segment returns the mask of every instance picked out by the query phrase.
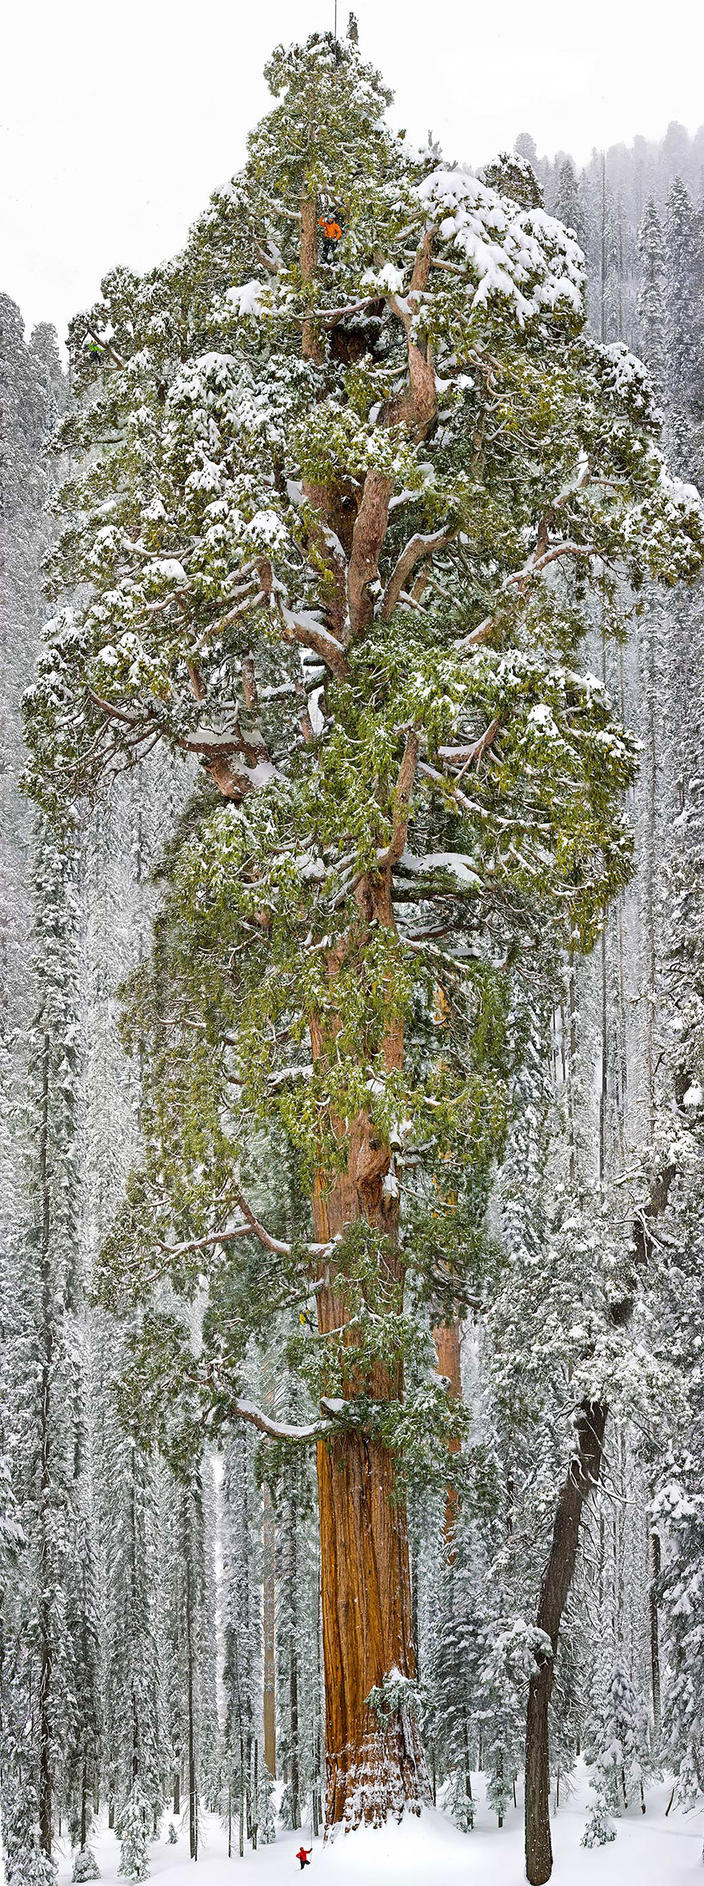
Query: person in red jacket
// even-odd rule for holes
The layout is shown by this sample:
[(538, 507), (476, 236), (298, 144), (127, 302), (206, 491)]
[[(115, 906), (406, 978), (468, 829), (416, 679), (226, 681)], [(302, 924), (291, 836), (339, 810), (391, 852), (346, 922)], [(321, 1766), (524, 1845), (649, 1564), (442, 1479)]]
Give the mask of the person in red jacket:
[(310, 1864), (310, 1861), (308, 1855), (312, 1852), (312, 1848), (307, 1850), (302, 1845), (295, 1857), (299, 1860), (301, 1869)]

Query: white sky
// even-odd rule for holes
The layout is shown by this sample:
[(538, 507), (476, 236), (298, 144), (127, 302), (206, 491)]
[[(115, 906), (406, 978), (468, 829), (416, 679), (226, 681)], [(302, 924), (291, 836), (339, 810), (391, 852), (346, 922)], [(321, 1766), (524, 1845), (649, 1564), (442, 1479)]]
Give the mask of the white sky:
[[(48, 318), (64, 333), (70, 315), (96, 298), (101, 274), (117, 261), (145, 268), (180, 248), (190, 222), (215, 186), (240, 166), (247, 130), (268, 106), (261, 68), (272, 45), (332, 24), (332, 0), (100, 0), (5, 0), (0, 37), (0, 287), (19, 303), (28, 325)], [(480, 163), (512, 144), (519, 130), (531, 130), (542, 153), (568, 147), (581, 162), (595, 145), (662, 135), (672, 118), (694, 131), (704, 119), (704, 0), (495, 0), (487, 7), (464, 0), (356, 0), (362, 50), (379, 65), (397, 97), (391, 116), (418, 138), (431, 128), (449, 155)], [(348, 0), (339, 0), (341, 30), (347, 25)]]

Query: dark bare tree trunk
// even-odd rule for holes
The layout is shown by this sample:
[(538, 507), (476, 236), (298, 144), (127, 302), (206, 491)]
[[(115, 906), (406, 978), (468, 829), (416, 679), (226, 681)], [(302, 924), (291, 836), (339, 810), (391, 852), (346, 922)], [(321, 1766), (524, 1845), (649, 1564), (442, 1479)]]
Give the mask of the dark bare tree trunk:
[(649, 1590), (650, 1636), (653, 1722), (655, 1737), (659, 1738), (661, 1727), (661, 1683), (658, 1605), (658, 1587), (661, 1570), (661, 1541), (657, 1531), (653, 1530), (650, 1541), (651, 1553), (651, 1580)]
[(289, 1648), (289, 1691), (291, 1820), (294, 1828), (300, 1827), (300, 1769), (298, 1683), (297, 1540), (298, 1504), (297, 1500), (298, 1480), (296, 1475), (289, 1519), (288, 1566), (290, 1621)]
[(275, 1675), (276, 1589), (275, 1572), (275, 1522), (273, 1502), (267, 1485), (263, 1489), (263, 1521), (262, 1544), (263, 1570), (263, 1697), (264, 1763), (271, 1777), (276, 1778), (276, 1716)]
[[(191, 1860), (198, 1859), (198, 1830), (194, 1697), (194, 1662), (192, 1620), (191, 1574), (190, 1562), (187, 1557), (186, 1572), (186, 1603), (185, 1610), (187, 1665), (188, 1745), (189, 1828), (189, 1847)], [(188, 1553), (191, 1539), (187, 1539), (186, 1544)]]
[(575, 1568), (583, 1507), (600, 1478), (607, 1411), (605, 1403), (587, 1402), (580, 1407), (575, 1422), (576, 1448), (559, 1496), (550, 1550), (541, 1585), (536, 1624), (549, 1638), (553, 1653), (540, 1656), (530, 1680), (526, 1732), (525, 1796), (525, 1839), (526, 1873), (531, 1886), (542, 1886), (549, 1880), (553, 1864), (549, 1806), (549, 1712), (560, 1627)]
[(51, 1699), (53, 1656), (49, 1587), (50, 1582), (48, 1532), (51, 1521), (50, 1508), (50, 1459), (51, 1377), (53, 1353), (52, 1297), (50, 1267), (50, 1206), (48, 1170), (50, 1036), (45, 1033), (42, 1049), (42, 1104), (39, 1143), (39, 1181), (41, 1205), (41, 1267), (43, 1342), (40, 1411), (40, 1490), (41, 1508), (40, 1567), (42, 1594), (39, 1610), (40, 1663), (38, 1704), (39, 1778), (39, 1821), (41, 1850), (49, 1858), (52, 1851), (53, 1788), (51, 1748)]

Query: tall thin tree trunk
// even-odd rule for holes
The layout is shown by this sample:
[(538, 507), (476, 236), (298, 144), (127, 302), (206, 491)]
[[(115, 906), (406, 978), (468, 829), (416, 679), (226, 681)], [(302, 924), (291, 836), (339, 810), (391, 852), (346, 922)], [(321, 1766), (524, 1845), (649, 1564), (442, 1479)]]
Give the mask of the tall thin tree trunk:
[[(189, 1847), (191, 1860), (198, 1859), (198, 1832), (194, 1689), (194, 1656), (192, 1622), (191, 1570), (189, 1557), (187, 1557), (186, 1570), (186, 1597), (185, 1612), (186, 1634), (187, 1673), (188, 1741), (189, 1832)], [(190, 1534), (186, 1539), (187, 1552), (190, 1546)]]
[(273, 1502), (267, 1485), (263, 1489), (263, 1520), (262, 1543), (263, 1571), (263, 1700), (264, 1756), (265, 1765), (272, 1778), (276, 1778), (276, 1709), (275, 1674), (276, 1598), (275, 1561), (275, 1519)]
[(288, 1565), (289, 1599), (289, 1696), (291, 1812), (292, 1826), (297, 1829), (300, 1825), (300, 1761), (299, 1738), (298, 1677), (297, 1536), (298, 1506), (297, 1497), (297, 1475), (293, 1486), (289, 1514)]
[[(460, 1340), (460, 1327), (458, 1319), (451, 1323), (439, 1325), (433, 1331), (439, 1373), (448, 1379), (452, 1398), (461, 1402), (462, 1394)], [(455, 1554), (452, 1547), (456, 1531), (459, 1509), (459, 1498), (456, 1487), (448, 1485), (446, 1489), (444, 1521), (444, 1538), (450, 1559), (454, 1560)], [(450, 1439), (447, 1450), (452, 1453), (459, 1453), (461, 1444), (459, 1439)]]
[(661, 1683), (658, 1602), (658, 1586), (661, 1570), (661, 1541), (657, 1531), (653, 1530), (650, 1537), (651, 1559), (651, 1580), (649, 1588), (650, 1643), (653, 1722), (655, 1738), (659, 1739), (661, 1728)]
[(40, 1479), (41, 1495), (40, 1571), (42, 1593), (39, 1608), (40, 1666), (38, 1705), (39, 1779), (39, 1820), (41, 1849), (48, 1858), (52, 1854), (53, 1784), (51, 1745), (51, 1695), (53, 1668), (53, 1651), (49, 1592), (50, 1580), (48, 1533), (50, 1522), (50, 1465), (51, 1375), (53, 1356), (52, 1297), (50, 1267), (50, 1203), (48, 1169), (50, 1039), (45, 1033), (42, 1046), (42, 1094), (39, 1145), (39, 1185), (41, 1205), (41, 1266), (43, 1345), (40, 1406)]
[(584, 1505), (600, 1477), (607, 1409), (604, 1403), (589, 1402), (582, 1405), (575, 1420), (576, 1447), (558, 1501), (551, 1546), (541, 1585), (536, 1624), (549, 1638), (553, 1653), (540, 1655), (530, 1679), (526, 1731), (525, 1792), (525, 1839), (526, 1873), (531, 1886), (543, 1886), (552, 1873), (552, 1852), (549, 1805), (549, 1710), (561, 1621), (576, 1565), (580, 1523)]
[(255, 1738), (253, 1748), (253, 1785), (252, 1832), (251, 1837), (253, 1851), (256, 1851), (258, 1842), (258, 1792), (259, 1780), (258, 1765), (259, 1749), (258, 1740)]

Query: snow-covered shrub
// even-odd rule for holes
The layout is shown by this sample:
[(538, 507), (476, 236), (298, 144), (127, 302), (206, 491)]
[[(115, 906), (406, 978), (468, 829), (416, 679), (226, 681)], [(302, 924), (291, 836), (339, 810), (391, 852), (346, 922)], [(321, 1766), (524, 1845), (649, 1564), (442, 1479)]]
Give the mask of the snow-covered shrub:
[(465, 1832), (471, 1831), (474, 1825), (475, 1803), (468, 1791), (467, 1778), (462, 1769), (453, 1772), (444, 1799), (444, 1807), (459, 1828)]
[(73, 1882), (80, 1883), (101, 1877), (99, 1867), (94, 1853), (90, 1847), (80, 1848), (76, 1855), (73, 1871)]
[(586, 1848), (605, 1845), (615, 1839), (616, 1831), (611, 1820), (607, 1806), (603, 1799), (597, 1799), (591, 1807), (582, 1838), (581, 1845)]

